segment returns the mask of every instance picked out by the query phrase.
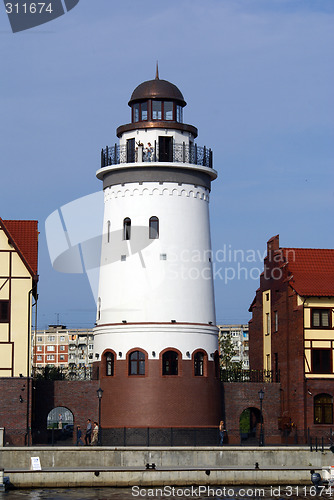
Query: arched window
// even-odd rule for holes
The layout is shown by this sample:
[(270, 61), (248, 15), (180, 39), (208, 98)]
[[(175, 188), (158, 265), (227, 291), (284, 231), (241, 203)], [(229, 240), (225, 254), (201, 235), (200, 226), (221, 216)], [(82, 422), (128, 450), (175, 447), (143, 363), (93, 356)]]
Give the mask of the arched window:
[(145, 356), (143, 352), (139, 351), (134, 351), (130, 354), (129, 359), (129, 375), (145, 375)]
[(110, 352), (106, 352), (105, 356), (106, 376), (113, 376), (114, 374), (114, 354)]
[(171, 351), (167, 351), (163, 354), (162, 361), (163, 365), (162, 370), (162, 374), (165, 375), (178, 375), (178, 353), (170, 350)]
[(204, 353), (202, 352), (196, 352), (194, 356), (194, 375), (197, 376), (204, 376)]
[(333, 397), (328, 394), (320, 394), (314, 397), (314, 424), (333, 424)]
[(123, 240), (130, 240), (131, 236), (131, 219), (129, 218), (125, 218), (123, 222)]
[(154, 216), (152, 216), (149, 220), (149, 239), (158, 239), (159, 237), (159, 221), (158, 217)]

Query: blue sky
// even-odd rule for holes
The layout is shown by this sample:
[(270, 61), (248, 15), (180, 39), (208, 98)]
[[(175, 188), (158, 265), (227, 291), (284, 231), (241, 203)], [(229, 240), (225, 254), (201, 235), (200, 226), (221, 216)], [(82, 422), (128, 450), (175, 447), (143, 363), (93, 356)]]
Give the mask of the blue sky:
[[(78, 6), (65, 15), (43, 26), (15, 34), (11, 32), (4, 6), (0, 5), (1, 107), (1, 151), (0, 216), (4, 219), (39, 219), (39, 327), (44, 328), (58, 319), (69, 327), (93, 326), (95, 318), (95, 305), (86, 276), (58, 273), (52, 269), (46, 244), (44, 223), (49, 215), (66, 203), (101, 189), (101, 183), (95, 178), (101, 148), (116, 141), (115, 128), (131, 119), (127, 103), (134, 88), (143, 81), (155, 78), (155, 61), (159, 59), (160, 77), (178, 85), (187, 102), (183, 120), (199, 128), (198, 143), (212, 148), (219, 177), (213, 184), (210, 204), (213, 252), (223, 249), (265, 251), (266, 241), (279, 232), (281, 247), (333, 247), (334, 161), (334, 102), (333, 91), (334, 3), (330, 0), (172, 0), (168, 2), (123, 0), (80, 0)], [(262, 269), (262, 263), (259, 257), (256, 262), (248, 263), (240, 279), (222, 280), (226, 267), (244, 266), (240, 261), (216, 264), (224, 269), (215, 279), (217, 319), (219, 323), (237, 323), (249, 321), (248, 309), (259, 282), (251, 277), (251, 269)]]

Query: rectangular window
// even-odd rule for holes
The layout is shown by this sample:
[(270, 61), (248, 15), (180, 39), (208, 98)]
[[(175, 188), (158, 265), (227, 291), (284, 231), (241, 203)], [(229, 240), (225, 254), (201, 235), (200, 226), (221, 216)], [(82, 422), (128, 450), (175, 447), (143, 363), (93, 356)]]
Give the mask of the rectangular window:
[(50, 360), (54, 360), (55, 358), (55, 356), (53, 355), (47, 355), (47, 360), (49, 361)]
[(63, 345), (60, 346), (60, 351), (65, 351), (65, 346)]
[(37, 342), (42, 342), (43, 340), (44, 339), (40, 336), (37, 337)]
[(152, 101), (152, 119), (155, 120), (161, 120), (162, 116), (162, 102), (160, 101)]
[(37, 361), (42, 361), (42, 356), (40, 355), (37, 356)]
[(65, 355), (60, 355), (60, 360), (65, 360)]
[(0, 303), (0, 322), (3, 323), (8, 323), (9, 321), (9, 300), (1, 300)]
[(277, 332), (278, 332), (278, 311), (274, 311), (274, 331)]
[(49, 341), (47, 342), (54, 342), (55, 340), (55, 336), (48, 336), (47, 340)]
[(266, 313), (266, 335), (269, 335), (270, 333), (270, 313)]
[(271, 370), (271, 365), (270, 354), (267, 354), (266, 357), (266, 370), (269, 370), (267, 371)]
[(311, 353), (312, 369), (312, 373), (319, 374), (328, 374), (332, 373), (332, 362), (331, 349), (312, 349)]
[(63, 341), (61, 342), (65, 341), (65, 336), (60, 336), (60, 341)]
[(138, 122), (139, 120), (139, 103), (137, 103), (133, 105), (133, 122)]
[(164, 120), (173, 120), (173, 102), (167, 101), (165, 101), (164, 104)]
[(47, 351), (55, 351), (55, 346), (49, 345), (47, 347)]
[(37, 346), (37, 350), (38, 352), (42, 352), (42, 346)]
[(184, 122), (183, 121), (183, 108), (179, 105), (177, 105), (176, 112), (176, 121), (180, 123)]
[(145, 103), (141, 103), (141, 120), (144, 121), (148, 119), (148, 111), (147, 102), (143, 102)]
[(312, 326), (312, 328), (330, 328), (330, 309), (312, 309), (311, 314), (312, 322), (311, 320)]

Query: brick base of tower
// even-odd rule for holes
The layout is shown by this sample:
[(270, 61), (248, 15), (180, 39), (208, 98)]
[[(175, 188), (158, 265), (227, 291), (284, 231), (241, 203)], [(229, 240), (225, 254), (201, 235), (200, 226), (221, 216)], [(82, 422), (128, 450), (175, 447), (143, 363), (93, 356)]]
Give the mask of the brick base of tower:
[(95, 372), (100, 374), (100, 385), (104, 392), (101, 404), (101, 424), (103, 429), (122, 428), (126, 427), (139, 428), (217, 428), (221, 417), (220, 381), (216, 376), (215, 361), (208, 361), (206, 368), (206, 376), (195, 376), (193, 372), (193, 364), (191, 360), (182, 360), (179, 366), (179, 375), (161, 376), (161, 360), (148, 360), (144, 376), (129, 376), (127, 361), (118, 360), (117, 367), (113, 376), (103, 376), (101, 363), (94, 363)]

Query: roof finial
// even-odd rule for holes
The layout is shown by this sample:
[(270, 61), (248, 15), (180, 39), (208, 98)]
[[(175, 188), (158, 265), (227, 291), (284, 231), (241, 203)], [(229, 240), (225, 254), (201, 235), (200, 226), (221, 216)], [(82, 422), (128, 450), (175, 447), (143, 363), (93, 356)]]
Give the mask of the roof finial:
[(156, 75), (155, 79), (158, 80), (159, 80), (159, 74), (158, 61), (156, 61)]

